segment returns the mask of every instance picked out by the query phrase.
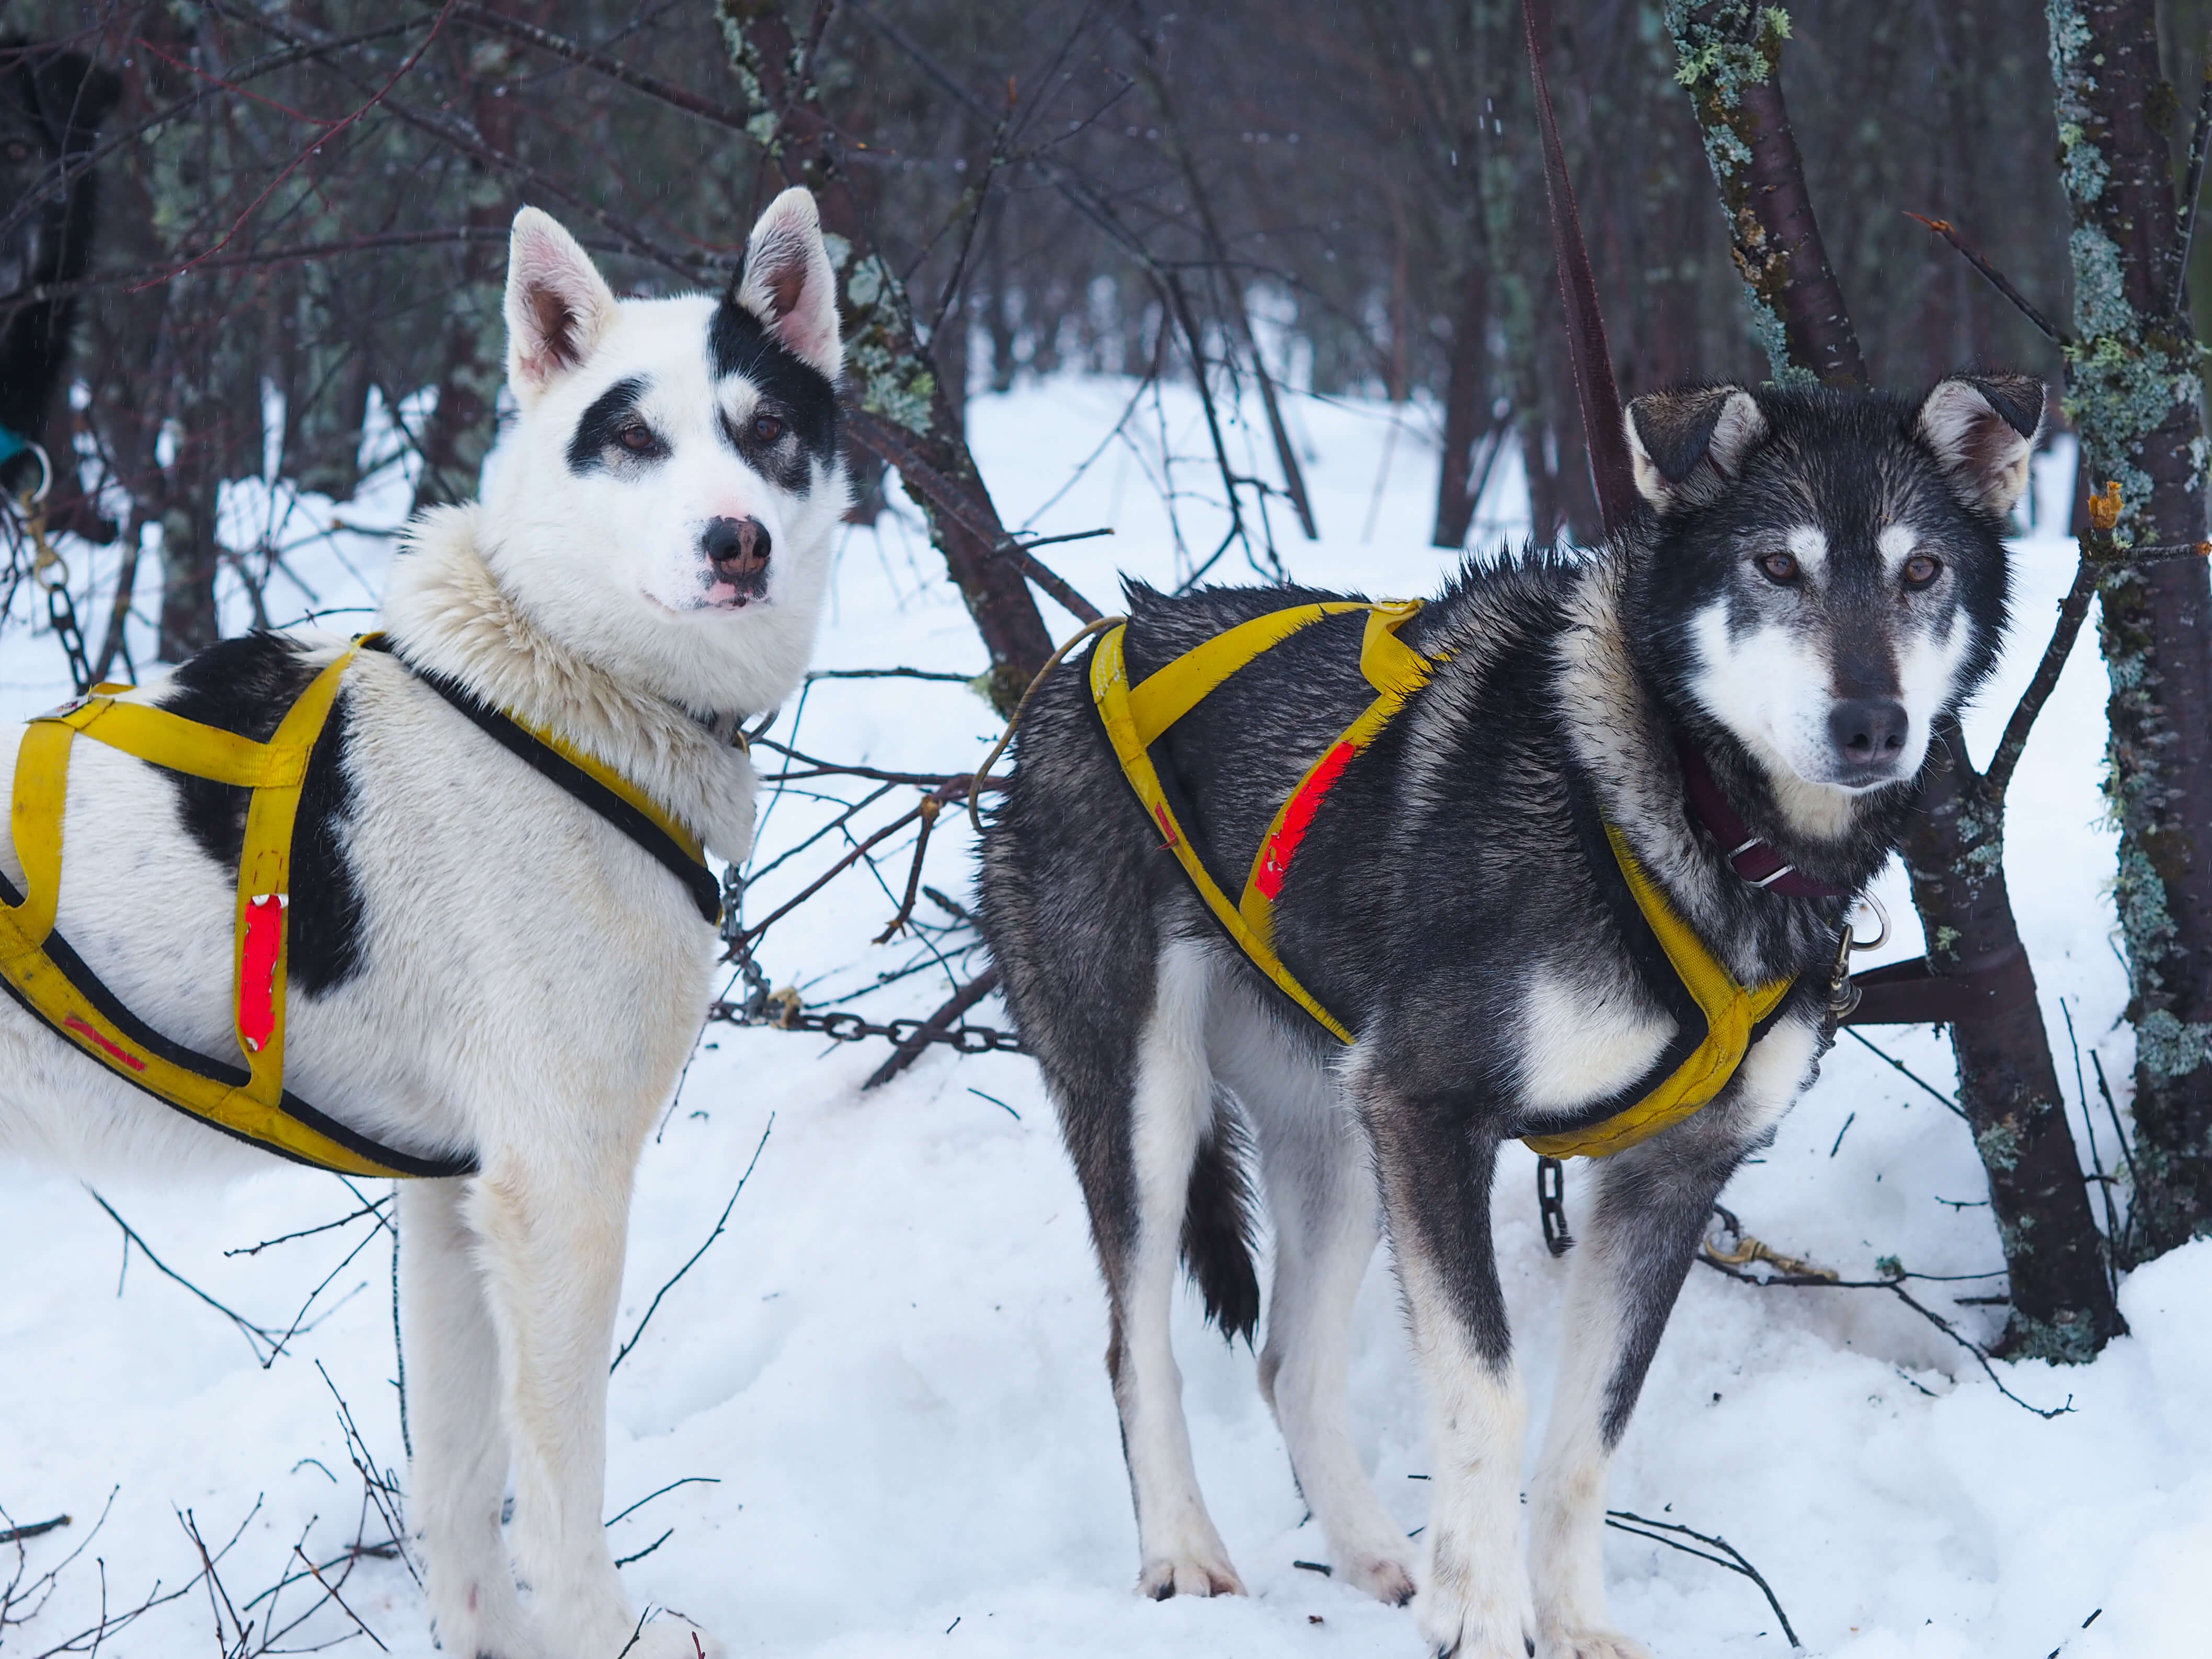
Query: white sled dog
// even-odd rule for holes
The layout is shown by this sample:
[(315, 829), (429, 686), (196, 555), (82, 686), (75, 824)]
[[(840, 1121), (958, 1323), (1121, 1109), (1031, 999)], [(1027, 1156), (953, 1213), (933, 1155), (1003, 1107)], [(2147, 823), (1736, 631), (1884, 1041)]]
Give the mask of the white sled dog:
[[(640, 1626), (602, 1530), (607, 1368), (637, 1155), (702, 1026), (716, 951), (715, 891), (698, 850), (736, 860), (750, 843), (756, 780), (738, 728), (793, 690), (807, 659), (827, 582), (831, 532), (848, 501), (832, 387), (842, 357), (832, 274), (811, 198), (793, 189), (767, 208), (727, 295), (619, 301), (575, 240), (535, 209), (515, 217), (505, 301), (508, 380), (519, 412), (481, 504), (426, 513), (410, 529), (371, 640), (254, 635), (216, 645), (148, 690), (79, 700), (0, 740), (0, 784), (16, 807), (0, 863), (0, 1152), (77, 1171), (252, 1172), (276, 1151), (324, 1165), (422, 1176), (399, 1183), (401, 1295), (413, 1440), (412, 1504), (439, 1639), (459, 1659), (688, 1659), (721, 1649), (673, 1616)], [(289, 775), (280, 756), (318, 698), (328, 713)], [(512, 1557), (501, 1518), (510, 1471), (516, 1492)], [(174, 1076), (198, 1107), (146, 1091)], [(264, 818), (290, 813), (289, 856)]]

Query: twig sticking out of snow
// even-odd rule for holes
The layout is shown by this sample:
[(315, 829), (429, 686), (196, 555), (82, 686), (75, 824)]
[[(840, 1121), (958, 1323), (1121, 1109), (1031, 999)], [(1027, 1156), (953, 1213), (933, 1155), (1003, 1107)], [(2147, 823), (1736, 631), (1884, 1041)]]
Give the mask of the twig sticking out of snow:
[(13, 1544), (43, 1534), (70, 1524), (72, 1517), (64, 1514), (43, 1522), (0, 1528), (0, 1546)]
[[(1775, 1255), (1757, 1240), (1747, 1238), (1732, 1213), (1715, 1206), (1724, 1227), (1741, 1242), (1735, 1249), (1717, 1252), (1710, 1238), (1701, 1246), (1696, 1259), (1706, 1267), (1739, 1282), (1763, 1288), (1779, 1287), (1884, 1291), (1893, 1295), (1971, 1355), (2003, 1397), (2045, 1421), (2074, 1411), (2071, 1395), (2058, 1407), (2039, 1408), (2014, 1393), (1996, 1372), (1989, 1352), (1958, 1331), (1953, 1324), (1911, 1295), (1903, 1286), (1910, 1279), (1936, 1280), (1939, 1276), (1910, 1273), (1889, 1257), (1882, 1264), (1886, 1277), (1873, 1280), (1849, 1280), (1795, 1258)], [(1782, 1270), (1766, 1276), (1746, 1271), (1746, 1265), (1757, 1259), (1781, 1267)], [(1970, 1278), (1997, 1277), (1992, 1274), (1963, 1276)]]
[[(1768, 1581), (1741, 1553), (1718, 1535), (1708, 1535), (1677, 1523), (1651, 1519), (1631, 1512), (1607, 1510), (1607, 1525), (1689, 1554), (1750, 1578), (1760, 1589), (1775, 1614), (1794, 1652), (1802, 1652), (1802, 1645)], [(1680, 1541), (1668, 1533), (1685, 1537), (1723, 1553), (1717, 1555)]]
[(706, 1240), (659, 1290), (628, 1340), (622, 1345), (610, 1366), (611, 1374), (635, 1346), (653, 1316), (669, 1291), (691, 1269), (724, 1231), (730, 1216), (754, 1170), (773, 1127), (775, 1116), (771, 1114), (760, 1139), (732, 1195)]

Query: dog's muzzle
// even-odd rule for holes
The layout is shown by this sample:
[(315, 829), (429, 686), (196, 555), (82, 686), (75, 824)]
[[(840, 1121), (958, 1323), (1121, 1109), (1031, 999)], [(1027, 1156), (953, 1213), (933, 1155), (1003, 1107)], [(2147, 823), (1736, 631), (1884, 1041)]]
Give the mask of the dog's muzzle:
[(1891, 781), (1896, 775), (1905, 751), (1911, 725), (1910, 714), (1900, 702), (1886, 697), (1839, 700), (1832, 706), (1828, 720), (1837, 782), (1850, 787), (1866, 787)]
[(755, 517), (739, 519), (719, 517), (709, 521), (701, 537), (701, 550), (709, 565), (707, 580), (708, 604), (719, 608), (739, 608), (766, 595), (772, 541), (769, 530)]

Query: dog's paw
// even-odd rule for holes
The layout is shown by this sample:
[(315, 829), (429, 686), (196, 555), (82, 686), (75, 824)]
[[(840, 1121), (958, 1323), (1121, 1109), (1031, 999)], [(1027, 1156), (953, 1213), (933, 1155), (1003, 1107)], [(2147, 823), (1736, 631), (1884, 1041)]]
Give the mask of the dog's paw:
[(1337, 1579), (1389, 1605), (1404, 1606), (1413, 1600), (1416, 1593), (1416, 1585), (1409, 1563), (1394, 1554), (1371, 1553), (1340, 1557), (1335, 1573)]
[(1244, 1586), (1223, 1552), (1218, 1549), (1210, 1552), (1186, 1551), (1175, 1555), (1146, 1559), (1141, 1569), (1138, 1585), (1141, 1594), (1160, 1601), (1180, 1595), (1206, 1597), (1246, 1594)]
[(1524, 1632), (1528, 1623), (1519, 1607), (1494, 1602), (1477, 1603), (1462, 1594), (1454, 1594), (1432, 1585), (1419, 1593), (1413, 1602), (1417, 1627), (1432, 1659), (1528, 1659), (1531, 1646)]
[(1537, 1659), (1654, 1659), (1650, 1650), (1639, 1642), (1613, 1631), (1587, 1629), (1565, 1630), (1553, 1626), (1540, 1626), (1535, 1648)]

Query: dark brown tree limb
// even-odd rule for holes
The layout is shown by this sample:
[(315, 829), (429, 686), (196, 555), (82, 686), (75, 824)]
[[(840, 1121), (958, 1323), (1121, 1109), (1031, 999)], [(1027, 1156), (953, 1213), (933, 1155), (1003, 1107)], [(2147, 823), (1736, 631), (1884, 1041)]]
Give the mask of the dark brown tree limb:
[[(906, 289), (877, 251), (846, 164), (846, 141), (826, 115), (807, 72), (813, 53), (795, 41), (782, 12), (771, 0), (720, 0), (718, 8), (746, 105), (766, 131), (757, 134), (770, 170), (786, 185), (805, 184), (815, 195), (826, 227), (843, 242), (840, 281), (846, 324), (849, 427), (856, 441), (902, 471), (929, 521), (931, 534), (990, 654), (991, 699), (1002, 713), (1010, 712), (1053, 645), (1019, 568), (1000, 555), (1009, 538), (965, 441), (953, 404), (919, 335)], [(819, 6), (808, 38), (817, 40), (828, 9)]]
[(1810, 380), (1833, 386), (1863, 389), (1869, 381), (1855, 331), (1821, 242), (1779, 82), (1779, 59), (1789, 27), (1788, 13), (1755, 0), (1676, 0), (1668, 9), (1685, 84), (1688, 87), (1729, 224), (1733, 252), (1754, 312), (1754, 328), (1781, 383)]
[(1640, 507), (1597, 291), (1544, 70), (1543, 53), (1551, 32), (1548, 0), (1524, 0), (1524, 22), (1566, 325), (1567, 342), (1592, 484), (1603, 530), (1609, 536), (1625, 529)]
[(2049, 340), (2063, 347), (2069, 343), (2065, 333), (2022, 295), (2008, 278), (1962, 237), (1952, 222), (1906, 210), (1905, 215), (1942, 237), (2032, 325)]
[(902, 1072), (928, 1048), (930, 1033), (948, 1030), (975, 1005), (998, 988), (1000, 975), (996, 968), (988, 969), (963, 987), (928, 1017), (920, 1033), (898, 1047), (862, 1085), (863, 1091), (878, 1087)]

